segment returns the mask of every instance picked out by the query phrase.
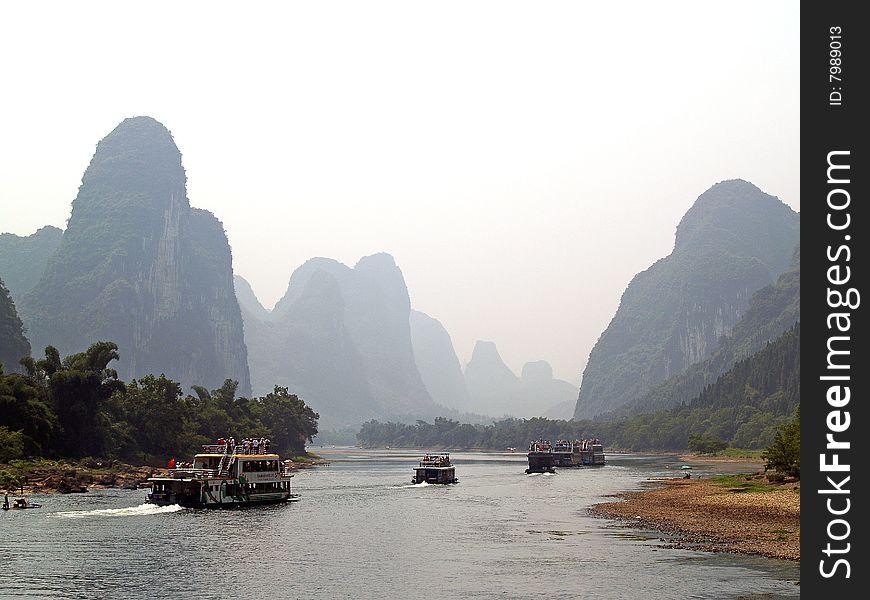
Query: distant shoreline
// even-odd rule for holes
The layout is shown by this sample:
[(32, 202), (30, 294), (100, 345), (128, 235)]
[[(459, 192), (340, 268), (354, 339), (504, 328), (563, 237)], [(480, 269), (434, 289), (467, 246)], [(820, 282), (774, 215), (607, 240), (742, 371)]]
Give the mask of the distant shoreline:
[(628, 526), (656, 530), (674, 537), (665, 541), (667, 546), (715, 552), (728, 552), (761, 555), (773, 558), (800, 561), (800, 495), (795, 484), (784, 484), (774, 491), (761, 492), (724, 487), (710, 480), (684, 479), (663, 480), (653, 489), (636, 492), (626, 492), (616, 495), (623, 500), (596, 504), (589, 510), (594, 516), (616, 519)]

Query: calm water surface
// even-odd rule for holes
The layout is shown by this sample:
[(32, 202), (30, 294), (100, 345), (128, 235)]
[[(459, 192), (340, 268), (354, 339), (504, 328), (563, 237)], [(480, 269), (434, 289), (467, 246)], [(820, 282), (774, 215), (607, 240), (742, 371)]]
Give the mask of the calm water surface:
[(403, 451), (318, 450), (331, 465), (298, 473), (293, 482), (303, 500), (290, 505), (231, 510), (193, 510), (143, 505), (145, 491), (103, 490), (81, 495), (31, 496), (43, 509), (0, 513), (0, 597), (97, 598), (513, 598), (677, 599), (696, 598), (799, 598), (798, 564), (768, 559), (660, 548), (660, 537), (588, 516), (587, 507), (618, 491), (638, 488), (651, 477), (673, 476), (680, 463), (666, 457), (608, 456), (608, 465), (598, 469), (561, 470), (556, 474), (524, 475), (525, 455), (452, 453), (460, 483), (453, 486), (409, 485), (417, 455)]

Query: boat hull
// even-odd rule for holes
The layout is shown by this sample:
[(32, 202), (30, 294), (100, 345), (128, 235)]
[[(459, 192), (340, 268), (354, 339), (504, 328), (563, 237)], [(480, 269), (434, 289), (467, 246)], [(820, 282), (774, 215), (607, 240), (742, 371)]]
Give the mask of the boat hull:
[(152, 478), (152, 491), (146, 497), (146, 502), (160, 506), (178, 505), (189, 508), (227, 508), (282, 503), (298, 499), (298, 495), (292, 494), (288, 485), (283, 489), (273, 489), (265, 491), (252, 492), (237, 480), (229, 479), (198, 479)]
[(458, 483), (458, 479), (455, 475), (455, 468), (451, 467), (419, 467), (415, 469), (415, 474), (412, 478), (412, 484), (428, 483), (431, 484), (449, 484)]
[(524, 471), (528, 474), (535, 473), (555, 473), (555, 460), (552, 452), (528, 452), (528, 461), (529, 467)]

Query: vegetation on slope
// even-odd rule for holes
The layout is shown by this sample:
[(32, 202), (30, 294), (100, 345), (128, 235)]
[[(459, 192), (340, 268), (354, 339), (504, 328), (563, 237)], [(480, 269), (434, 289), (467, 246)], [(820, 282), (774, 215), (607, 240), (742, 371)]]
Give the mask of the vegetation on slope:
[(189, 456), (201, 445), (225, 436), (246, 437), (268, 437), (282, 453), (300, 453), (317, 432), (318, 415), (299, 398), (280, 386), (259, 398), (236, 397), (238, 383), (229, 379), (220, 388), (213, 390), (195, 386), (195, 395), (183, 396), (180, 384), (164, 376), (149, 375), (125, 384), (110, 365), (119, 358), (117, 346), (111, 342), (96, 342), (86, 351), (61, 358), (56, 349), (49, 345), (42, 360), (22, 359), (27, 374), (0, 374), (0, 464), (25, 457), (78, 458), (89, 456), (115, 458), (139, 464), (162, 464), (168, 456)]

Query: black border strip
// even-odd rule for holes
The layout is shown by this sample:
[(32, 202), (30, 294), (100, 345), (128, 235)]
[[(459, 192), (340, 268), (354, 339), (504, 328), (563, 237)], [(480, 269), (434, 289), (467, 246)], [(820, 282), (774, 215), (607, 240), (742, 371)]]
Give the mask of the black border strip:
[[(870, 485), (867, 475), (867, 445), (861, 442), (870, 434), (867, 412), (870, 371), (865, 354), (859, 351), (870, 344), (866, 313), (870, 308), (870, 292), (864, 284), (868, 268), (866, 236), (870, 236), (870, 220), (866, 206), (870, 166), (866, 149), (869, 106), (863, 80), (869, 75), (866, 49), (870, 23), (857, 15), (862, 3), (806, 2), (801, 5), (801, 162), (802, 308), (801, 499), (801, 594), (809, 598), (866, 598), (869, 567), (867, 548), (870, 538), (863, 524), (867, 496), (856, 489)], [(835, 453), (841, 465), (849, 464), (849, 471), (823, 471), (820, 455), (830, 464)], [(850, 387), (850, 400), (846, 404), (842, 387), (832, 392), (835, 405), (840, 394), (840, 407), (830, 405), (828, 391), (837, 385)], [(827, 448), (829, 432), (837, 442), (849, 442), (849, 449)], [(838, 292), (854, 306), (833, 306), (839, 302)], [(849, 289), (868, 293), (859, 303)], [(849, 426), (843, 431), (830, 431), (844, 428), (845, 410), (849, 412)], [(828, 170), (829, 162), (851, 167)], [(827, 346), (850, 353), (830, 354)], [(848, 313), (848, 317), (830, 318), (831, 313)], [(849, 493), (835, 493), (838, 486)], [(824, 379), (833, 376), (849, 379)]]

